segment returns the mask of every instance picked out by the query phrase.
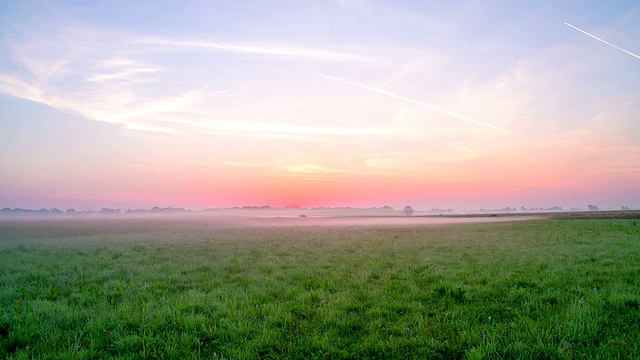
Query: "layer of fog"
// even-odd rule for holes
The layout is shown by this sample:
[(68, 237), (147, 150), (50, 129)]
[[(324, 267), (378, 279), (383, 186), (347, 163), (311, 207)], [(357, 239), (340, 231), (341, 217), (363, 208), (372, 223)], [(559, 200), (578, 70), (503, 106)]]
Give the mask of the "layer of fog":
[(402, 212), (395, 211), (374, 213), (360, 210), (351, 210), (343, 209), (339, 211), (287, 209), (235, 209), (189, 212), (145, 212), (123, 213), (105, 213), (97, 212), (66, 214), (68, 213), (52, 214), (33, 212), (18, 213), (0, 216), (0, 221), (61, 221), (65, 222), (86, 221), (143, 221), (173, 223), (199, 223), (217, 227), (266, 227), (299, 226), (332, 227), (337, 226), (417, 226), (468, 223), (510, 221), (529, 220), (543, 218), (539, 214), (519, 215), (514, 214), (452, 215), (417, 215), (407, 216)]

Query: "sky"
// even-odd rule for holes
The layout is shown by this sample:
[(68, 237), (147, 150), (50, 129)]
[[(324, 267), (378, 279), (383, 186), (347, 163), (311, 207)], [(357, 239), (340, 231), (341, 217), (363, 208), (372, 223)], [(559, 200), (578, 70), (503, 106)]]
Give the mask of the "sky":
[(79, 209), (173, 207), (198, 209), (249, 205), (282, 207), (357, 206), (412, 206), (415, 210), (541, 207), (587, 208), (588, 203), (605, 208), (640, 207), (640, 4), (636, 1), (540, 1), (476, 0), (444, 1), (375, 0), (119, 1), (1, 0), (0, 5), (0, 207)]

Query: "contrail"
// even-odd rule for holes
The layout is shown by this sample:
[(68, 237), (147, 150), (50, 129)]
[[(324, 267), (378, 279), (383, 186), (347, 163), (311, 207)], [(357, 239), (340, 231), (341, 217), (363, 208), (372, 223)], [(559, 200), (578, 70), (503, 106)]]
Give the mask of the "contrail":
[[(460, 115), (450, 110), (427, 103), (418, 101), (395, 94), (382, 89), (377, 88), (337, 78), (324, 74), (304, 69), (299, 69), (301, 70), (322, 77), (365, 89), (398, 99), (423, 107), (433, 110), (470, 123), (486, 127), (506, 133), (511, 133), (511, 131), (497, 126), (476, 120)], [(250, 57), (255, 57), (257, 56), (227, 46), (216, 44), (212, 44), (211, 46)]]
[(564, 24), (587, 35), (593, 38), (610, 46), (626, 53), (639, 59), (640, 59), (640, 55), (638, 55), (608, 42), (577, 27), (566, 22), (564, 22)]
[(382, 89), (377, 88), (353, 82), (337, 78), (332, 76), (308, 70), (303, 70), (309, 73), (314, 74), (318, 76), (337, 81), (353, 86), (358, 87), (381, 94), (417, 105), (423, 107), (433, 110), (470, 123), (490, 128), (496, 130), (508, 133), (512, 132), (500, 127), (476, 120), (463, 116), (444, 108), (427, 103), (418, 101), (395, 94)]

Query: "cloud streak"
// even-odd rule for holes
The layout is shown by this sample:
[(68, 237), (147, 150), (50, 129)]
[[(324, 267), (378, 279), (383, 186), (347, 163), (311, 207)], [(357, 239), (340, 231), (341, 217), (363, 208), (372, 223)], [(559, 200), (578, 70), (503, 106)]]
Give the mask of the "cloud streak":
[(150, 46), (150, 50), (163, 52), (166, 51), (220, 51), (232, 53), (249, 57), (258, 56), (311, 59), (315, 61), (341, 62), (350, 63), (358, 63), (375, 62), (375, 59), (359, 55), (326, 49), (279, 45), (268, 43), (240, 44), (241, 43), (234, 44), (220, 43), (206, 40), (192, 39), (177, 40), (165, 38), (147, 38), (138, 40), (138, 43)]
[(354, 169), (345, 169), (331, 168), (313, 163), (305, 162), (299, 162), (301, 163), (289, 164), (284, 164), (281, 166), (286, 172), (294, 174), (308, 175), (343, 174), (360, 174), (375, 175), (381, 173), (374, 171), (369, 171)]
[(428, 103), (415, 100), (389, 92), (385, 90), (341, 79), (328, 75), (308, 70), (303, 70), (309, 73), (328, 79), (334, 80), (342, 83), (361, 88), (397, 99), (419, 106), (444, 114), (469, 123), (489, 128), (495, 130), (507, 133), (511, 133), (511, 131), (491, 124), (473, 119), (456, 113), (445, 108)]
[(636, 58), (640, 59), (640, 55), (638, 55), (634, 53), (617, 46), (602, 39), (592, 34), (573, 25), (566, 22), (564, 24), (576, 30), (597, 40), (612, 47), (630, 55)]

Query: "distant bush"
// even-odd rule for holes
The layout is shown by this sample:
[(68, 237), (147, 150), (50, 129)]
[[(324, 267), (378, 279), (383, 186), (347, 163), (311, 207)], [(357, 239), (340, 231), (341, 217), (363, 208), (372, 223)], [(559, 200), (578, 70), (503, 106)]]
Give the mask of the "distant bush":
[(412, 215), (414, 211), (411, 206), (408, 206), (408, 205), (404, 207), (404, 212), (406, 216), (410, 216)]

